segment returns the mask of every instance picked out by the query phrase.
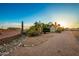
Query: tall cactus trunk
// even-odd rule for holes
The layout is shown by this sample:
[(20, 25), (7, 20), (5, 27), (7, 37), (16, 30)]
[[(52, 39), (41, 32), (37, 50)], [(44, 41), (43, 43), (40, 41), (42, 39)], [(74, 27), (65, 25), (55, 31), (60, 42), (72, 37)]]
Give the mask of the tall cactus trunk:
[(24, 24), (22, 20), (21, 27), (21, 34), (23, 34), (24, 26)]

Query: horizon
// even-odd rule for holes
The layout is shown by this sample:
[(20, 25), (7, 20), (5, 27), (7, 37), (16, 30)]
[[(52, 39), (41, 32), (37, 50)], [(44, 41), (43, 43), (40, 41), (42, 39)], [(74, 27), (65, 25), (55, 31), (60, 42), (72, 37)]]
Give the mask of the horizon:
[(79, 8), (79, 4), (67, 4), (69, 3), (63, 4), (65, 3), (61, 4), (51, 3), (52, 4), (46, 3), (38, 3), (40, 4), (34, 3), (36, 4), (32, 3), (28, 4), (29, 3), (22, 3), (24, 4), (20, 3), (19, 4), (17, 3), (8, 4), (2, 3), (4, 4), (0, 4), (0, 27), (4, 27), (2, 28), (8, 27), (12, 27), (10, 26), (15, 27), (20, 27), (21, 21), (24, 21), (25, 27), (33, 25), (34, 22), (39, 21), (43, 22), (44, 23), (52, 22), (52, 23), (56, 22), (62, 26), (66, 28), (66, 27), (71, 28), (79, 28), (79, 16), (78, 18), (79, 10), (78, 12)]

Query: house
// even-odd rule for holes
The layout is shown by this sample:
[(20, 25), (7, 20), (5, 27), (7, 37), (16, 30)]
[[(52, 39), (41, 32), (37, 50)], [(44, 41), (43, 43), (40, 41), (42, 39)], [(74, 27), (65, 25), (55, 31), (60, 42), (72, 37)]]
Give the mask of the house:
[(56, 30), (54, 26), (51, 26), (50, 28), (50, 32), (55, 32)]

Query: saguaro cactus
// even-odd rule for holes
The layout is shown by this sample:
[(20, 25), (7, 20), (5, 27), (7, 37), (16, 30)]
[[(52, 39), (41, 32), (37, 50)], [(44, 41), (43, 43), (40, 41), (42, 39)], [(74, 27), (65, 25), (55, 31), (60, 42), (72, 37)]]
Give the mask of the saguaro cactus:
[(21, 34), (23, 34), (24, 26), (23, 20), (21, 23)]

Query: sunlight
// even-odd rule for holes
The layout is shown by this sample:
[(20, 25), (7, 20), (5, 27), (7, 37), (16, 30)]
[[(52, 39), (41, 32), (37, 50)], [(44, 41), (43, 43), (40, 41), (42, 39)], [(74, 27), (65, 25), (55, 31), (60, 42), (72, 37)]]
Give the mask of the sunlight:
[(67, 27), (67, 23), (64, 21), (59, 21), (58, 23), (63, 27)]
[(62, 27), (66, 28), (67, 27), (71, 28), (74, 27), (74, 24), (76, 20), (76, 17), (70, 14), (65, 14), (67, 13), (63, 14), (56, 14), (54, 18), (55, 18), (55, 21), (53, 22), (56, 22), (62, 26)]

